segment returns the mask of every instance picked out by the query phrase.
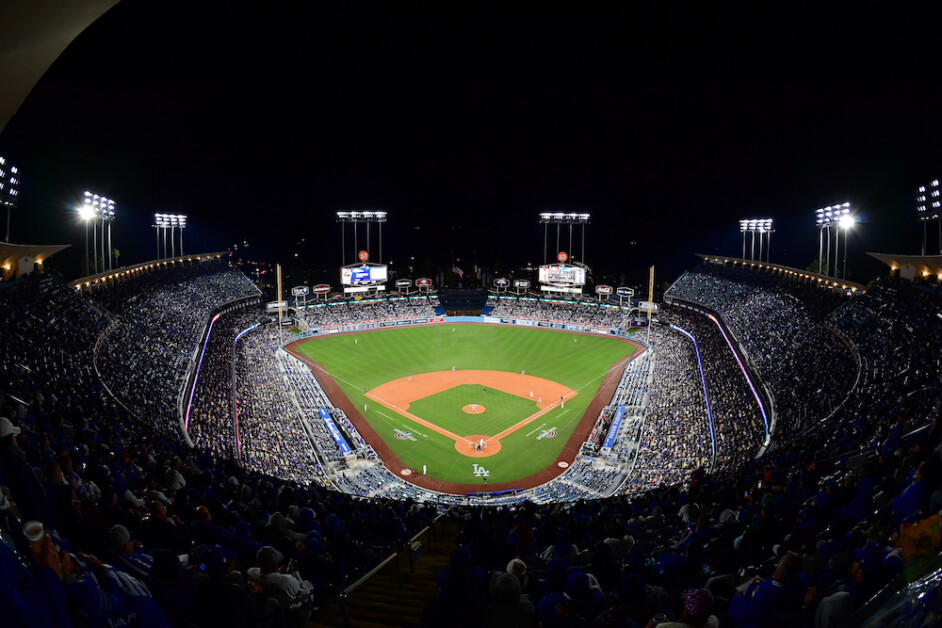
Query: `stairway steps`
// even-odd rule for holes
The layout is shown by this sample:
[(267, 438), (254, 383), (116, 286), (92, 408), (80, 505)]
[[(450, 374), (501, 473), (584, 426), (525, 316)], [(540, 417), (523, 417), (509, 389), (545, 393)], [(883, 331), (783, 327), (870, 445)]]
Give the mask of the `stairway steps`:
[[(448, 565), (456, 544), (458, 523), (452, 522), (439, 536), (433, 547), (423, 543), (421, 561), (410, 572), (407, 552), (402, 552), (399, 557), (401, 588), (396, 575), (395, 567), (391, 565), (365, 583), (346, 600), (350, 628), (412, 628), (418, 624), (428, 600), (437, 594), (436, 578), (440, 569)], [(324, 601), (315, 621), (308, 622), (308, 628), (342, 628), (344, 624), (338, 600)]]

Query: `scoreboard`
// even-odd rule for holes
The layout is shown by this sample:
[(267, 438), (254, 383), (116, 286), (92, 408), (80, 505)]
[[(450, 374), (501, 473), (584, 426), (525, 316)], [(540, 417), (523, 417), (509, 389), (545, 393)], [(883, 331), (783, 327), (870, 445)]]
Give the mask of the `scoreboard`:
[(353, 285), (362, 285), (380, 283), (387, 281), (388, 275), (386, 265), (363, 265), (361, 266), (347, 266), (341, 268), (341, 284), (346, 286)]
[(560, 286), (583, 286), (586, 282), (586, 272), (584, 267), (565, 264), (558, 264), (554, 265), (545, 265), (539, 267), (539, 283)]

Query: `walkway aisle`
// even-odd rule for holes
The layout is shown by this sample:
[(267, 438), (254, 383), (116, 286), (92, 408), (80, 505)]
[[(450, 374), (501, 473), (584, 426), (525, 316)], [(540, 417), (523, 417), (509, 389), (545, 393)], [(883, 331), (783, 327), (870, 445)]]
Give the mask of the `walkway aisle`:
[[(456, 546), (459, 522), (449, 521), (443, 531), (440, 522), (438, 526), (438, 535), (432, 547), (427, 544), (428, 536), (423, 537), (420, 562), (415, 567), (414, 573), (410, 572), (408, 550), (401, 551), (398, 558), (402, 581), (402, 590), (398, 588), (395, 566), (392, 562), (364, 584), (348, 598), (346, 605), (352, 628), (377, 628), (392, 627), (413, 628), (417, 626), (426, 602), (437, 594), (436, 577), (440, 568), (448, 565)], [(338, 603), (336, 599), (325, 603), (317, 615), (316, 620), (307, 624), (307, 628), (342, 628), (344, 624)]]

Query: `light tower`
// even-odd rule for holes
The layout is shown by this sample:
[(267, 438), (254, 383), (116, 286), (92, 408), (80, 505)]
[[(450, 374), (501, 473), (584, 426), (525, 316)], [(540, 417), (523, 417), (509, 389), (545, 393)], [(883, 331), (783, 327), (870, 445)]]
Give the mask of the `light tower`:
[(926, 186), (917, 187), (916, 200), (917, 220), (923, 224), (923, 233), (922, 254), (927, 255), (927, 223), (933, 220), (937, 222), (939, 231), (939, 245), (940, 255), (942, 255), (942, 218), (940, 218), (942, 207), (942, 196), (940, 196), (940, 183), (939, 179), (935, 179)]
[(348, 263), (345, 251), (346, 242), (345, 227), (346, 223), (353, 223), (354, 254), (359, 254), (358, 231), (357, 225), (363, 223), (366, 227), (366, 252), (370, 254), (371, 240), (371, 233), (370, 224), (375, 223), (379, 225), (377, 229), (379, 240), (378, 244), (379, 252), (378, 262), (383, 263), (382, 244), (382, 224), (387, 222), (387, 212), (383, 210), (354, 210), (350, 211), (336, 211), (337, 222), (342, 224), (342, 267)]
[(853, 227), (856, 222), (854, 216), (848, 213), (841, 216), (838, 222), (838, 227), (844, 230), (844, 243), (845, 241), (844, 252), (843, 267), (842, 278), (846, 280), (847, 253), (848, 243), (848, 231)]
[[(842, 204), (836, 204), (815, 210), (816, 220), (816, 225), (819, 229), (819, 262), (818, 271), (822, 274), (831, 275), (830, 250), (830, 235), (832, 226), (835, 231), (835, 251), (834, 262), (836, 268), (839, 258), (839, 228), (843, 217), (850, 216), (851, 208), (849, 201)], [(826, 267), (828, 273), (822, 273), (823, 251), (827, 251)], [(827, 232), (827, 247), (824, 246), (824, 232)], [(833, 276), (837, 277), (836, 269)]]
[[(85, 225), (85, 274), (87, 277), (90, 273), (89, 253), (88, 246), (89, 242), (88, 235), (88, 230), (89, 224), (95, 217), (95, 213), (91, 206), (91, 205), (84, 203), (78, 206), (77, 211), (79, 217)], [(96, 274), (97, 272), (97, 255), (96, 257)]]
[[(157, 238), (158, 260), (167, 256), (167, 232), (169, 229), (170, 235), (170, 243), (171, 257), (176, 257), (175, 229), (180, 228), (180, 255), (184, 255), (183, 248), (183, 230), (186, 225), (187, 219), (187, 215), (173, 214), (155, 213), (154, 218), (155, 222), (153, 226), (157, 229)], [(163, 236), (163, 257), (160, 252), (161, 236)]]
[[(743, 219), (739, 221), (740, 229), (742, 236), (742, 259), (746, 260), (746, 232), (751, 233), (751, 250), (749, 260), (754, 261), (763, 261), (763, 248), (765, 248), (765, 261), (768, 262), (770, 251), (770, 240), (773, 229), (773, 219), (769, 218), (762, 219)], [(759, 235), (759, 256), (757, 260), (755, 254), (755, 242), (757, 232)]]
[[(110, 223), (114, 220), (116, 203), (111, 199), (85, 191), (83, 197), (83, 206), (79, 211), (80, 215), (88, 215), (89, 213), (101, 221), (101, 272), (111, 269), (111, 252)], [(98, 247), (97, 238), (98, 230), (96, 225), (93, 231), (95, 262), (95, 274), (98, 274)], [(107, 244), (109, 249), (107, 253), (107, 263), (105, 248)], [(108, 227), (106, 244), (106, 224)]]
[(5, 242), (10, 242), (10, 222), (11, 210), (18, 207), (18, 200), (20, 181), (19, 169), (0, 155), (0, 206), (6, 207), (6, 229)]
[(553, 224), (557, 225), (556, 242), (556, 254), (561, 253), (560, 243), (561, 228), (564, 224), (569, 226), (569, 245), (565, 252), (571, 261), (576, 261), (573, 252), (573, 225), (581, 225), (581, 254), (578, 260), (580, 264), (585, 265), (585, 225), (589, 223), (590, 214), (577, 212), (540, 212), (540, 224), (544, 224), (544, 251), (543, 264), (548, 264), (547, 249), (548, 225)]

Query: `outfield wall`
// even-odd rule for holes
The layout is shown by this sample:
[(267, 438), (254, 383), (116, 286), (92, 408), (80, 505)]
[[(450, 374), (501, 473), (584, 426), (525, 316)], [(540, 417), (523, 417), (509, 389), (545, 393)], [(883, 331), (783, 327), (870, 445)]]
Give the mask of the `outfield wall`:
[(530, 318), (517, 318), (482, 316), (438, 316), (434, 317), (384, 319), (325, 325), (301, 333), (292, 341), (325, 334), (348, 333), (407, 326), (434, 324), (476, 323), (521, 326), (607, 335), (630, 339), (647, 345), (627, 332), (614, 328), (589, 324), (573, 323), (561, 320), (553, 320)]

